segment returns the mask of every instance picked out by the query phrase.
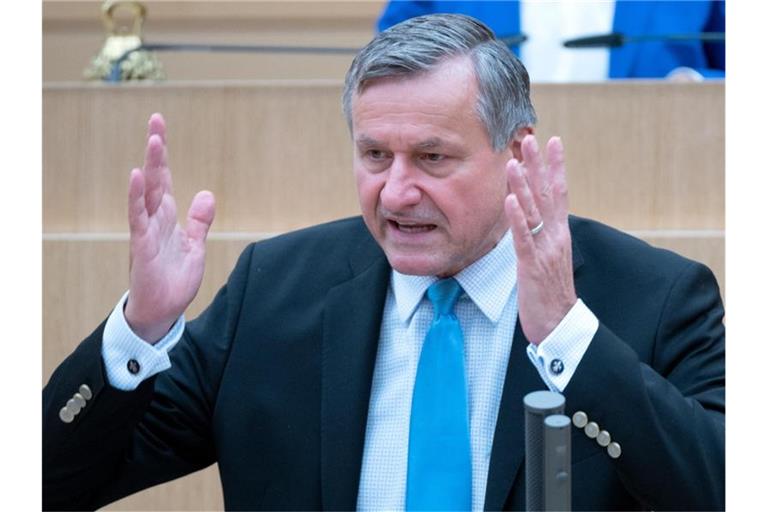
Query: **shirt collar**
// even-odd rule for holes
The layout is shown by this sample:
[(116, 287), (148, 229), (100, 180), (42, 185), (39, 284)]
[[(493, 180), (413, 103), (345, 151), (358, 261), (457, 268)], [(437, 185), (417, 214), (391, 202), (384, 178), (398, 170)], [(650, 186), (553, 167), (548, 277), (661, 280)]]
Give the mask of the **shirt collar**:
[[(509, 229), (495, 247), (484, 256), (459, 272), (455, 277), (465, 292), (487, 318), (494, 323), (498, 322), (516, 282), (516, 257)], [(398, 313), (402, 322), (407, 323), (430, 285), (439, 279), (434, 276), (419, 276), (402, 274), (393, 269), (391, 283)]]

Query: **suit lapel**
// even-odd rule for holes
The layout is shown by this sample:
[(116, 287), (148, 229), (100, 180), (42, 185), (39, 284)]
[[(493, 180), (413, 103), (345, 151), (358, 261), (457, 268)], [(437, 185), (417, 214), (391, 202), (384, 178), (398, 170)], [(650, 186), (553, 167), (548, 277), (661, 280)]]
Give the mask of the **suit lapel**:
[(323, 508), (331, 510), (353, 510), (356, 506), (372, 378), (390, 270), (384, 255), (372, 241), (363, 244), (351, 262), (354, 277), (331, 289), (327, 294), (323, 330), (321, 412), (321, 479)]
[[(529, 392), (548, 389), (529, 360), (526, 351), (529, 343), (522, 331), (518, 316), (497, 419), (489, 468), (484, 510), (501, 510), (504, 506), (511, 489), (518, 475), (525, 453), (524, 418), (523, 398)], [(571, 221), (572, 243), (572, 260), (574, 275), (583, 263), (583, 258), (573, 231), (573, 225)], [(525, 504), (520, 502), (519, 506), (524, 508)]]

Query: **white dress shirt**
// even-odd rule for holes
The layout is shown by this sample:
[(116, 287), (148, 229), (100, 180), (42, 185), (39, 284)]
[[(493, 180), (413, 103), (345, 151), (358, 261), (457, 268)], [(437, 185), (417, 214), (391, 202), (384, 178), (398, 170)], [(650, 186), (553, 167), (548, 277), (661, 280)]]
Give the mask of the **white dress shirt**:
[[(409, 423), (412, 393), (422, 344), (433, 318), (433, 307), (424, 292), (437, 278), (429, 276), (408, 276), (393, 270), (384, 310), (372, 385), (357, 510), (404, 510), (407, 475)], [(472, 510), (483, 510), (493, 438), (517, 317), (517, 264), (511, 233), (507, 233), (492, 251), (454, 276), (465, 292), (453, 307), (464, 335), (472, 468)], [(563, 392), (598, 327), (597, 320), (580, 299), (555, 330), (541, 344), (538, 350), (529, 345), (529, 356), (551, 390)], [(550, 361), (560, 359), (564, 366), (563, 372), (555, 376), (550, 370)]]

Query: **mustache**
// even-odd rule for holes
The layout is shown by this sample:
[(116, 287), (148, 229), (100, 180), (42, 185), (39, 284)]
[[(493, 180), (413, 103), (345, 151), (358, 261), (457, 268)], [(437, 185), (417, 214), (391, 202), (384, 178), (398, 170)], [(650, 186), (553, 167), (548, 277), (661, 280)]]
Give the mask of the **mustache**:
[(400, 211), (391, 211), (387, 209), (379, 207), (378, 212), (379, 217), (391, 221), (404, 224), (429, 224), (436, 225), (442, 222), (442, 215), (432, 211), (422, 211), (416, 210), (404, 212)]

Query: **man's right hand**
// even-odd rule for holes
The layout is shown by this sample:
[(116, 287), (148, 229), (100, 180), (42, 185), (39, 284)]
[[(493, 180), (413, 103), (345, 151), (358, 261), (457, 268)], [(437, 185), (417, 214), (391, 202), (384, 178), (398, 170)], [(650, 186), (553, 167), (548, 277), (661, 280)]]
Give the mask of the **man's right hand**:
[(150, 116), (144, 165), (142, 169), (134, 168), (131, 173), (129, 185), (130, 269), (130, 291), (124, 314), (131, 329), (143, 340), (153, 344), (161, 339), (193, 300), (200, 286), (204, 270), (205, 240), (214, 216), (214, 195), (208, 191), (197, 192), (189, 208), (185, 229), (178, 224), (175, 200), (172, 194), (172, 182), (167, 157), (165, 121), (160, 113)]

